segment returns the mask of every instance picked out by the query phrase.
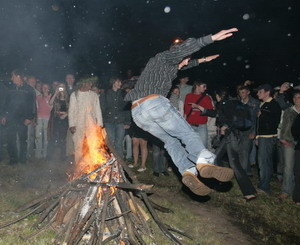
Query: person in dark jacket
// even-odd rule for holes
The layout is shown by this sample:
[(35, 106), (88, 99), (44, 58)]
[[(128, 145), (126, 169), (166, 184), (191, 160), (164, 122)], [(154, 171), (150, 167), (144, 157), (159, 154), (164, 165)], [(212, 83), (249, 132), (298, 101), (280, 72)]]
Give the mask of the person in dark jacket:
[(124, 99), (126, 92), (121, 89), (122, 81), (118, 78), (112, 77), (110, 81), (111, 88), (106, 91), (100, 95), (100, 102), (102, 113), (104, 125), (107, 133), (108, 139), (119, 155), (121, 157), (123, 157), (123, 142), (125, 134), (125, 129), (129, 128), (131, 118), (130, 115), (130, 111), (127, 106), (128, 102), (125, 102)]
[(300, 114), (298, 114), (298, 115), (295, 119), (293, 124), (291, 128), (291, 132), (293, 136), (296, 143), (295, 148), (295, 164), (294, 168), (295, 184), (293, 194), (293, 201), (298, 205), (300, 205)]
[(214, 154), (207, 150), (204, 146), (200, 137), (172, 105), (166, 97), (172, 86), (172, 82), (177, 76), (178, 70), (186, 69), (197, 66), (201, 63), (213, 60), (220, 55), (215, 55), (197, 59), (190, 60), (190, 56), (205, 46), (214, 42), (222, 40), (233, 35), (233, 32), (239, 31), (235, 28), (224, 30), (217, 33), (196, 39), (190, 38), (181, 43), (174, 44), (170, 49), (156, 55), (149, 60), (133, 89), (125, 97), (125, 101), (132, 101), (131, 111), (134, 122), (143, 129), (163, 141), (165, 147), (182, 176), (182, 182), (193, 192), (197, 195), (206, 195), (213, 191), (197, 178), (198, 173), (205, 178), (215, 178), (221, 181), (229, 181), (233, 176), (233, 172), (231, 169), (218, 167), (212, 164), (215, 158)]
[(256, 136), (258, 148), (258, 160), (259, 172), (260, 178), (259, 189), (268, 194), (271, 190), (270, 187), (270, 183), (273, 172), (273, 161), (272, 157), (274, 148), (277, 141), (277, 129), (280, 122), (281, 114), (281, 110), (280, 106), (273, 97), (274, 91), (271, 85), (267, 84), (264, 84), (258, 87), (258, 97), (262, 102), (258, 113), (257, 132)]
[[(25, 164), (27, 161), (27, 126), (31, 123), (35, 116), (36, 112), (35, 93), (33, 89), (28, 85), (24, 82), (22, 73), (20, 71), (14, 70), (11, 75), (12, 84), (8, 85), (7, 97), (5, 105), (5, 112), (3, 122), (6, 126), (7, 131), (8, 151), (10, 159), (10, 164), (15, 164), (19, 162)], [(20, 148), (18, 153), (17, 144), (17, 137), (18, 136)]]
[(4, 116), (5, 110), (5, 106), (7, 94), (7, 88), (1, 80), (0, 82), (0, 162), (2, 159), (3, 149), (3, 132), (4, 134), (3, 122), (5, 121)]
[[(221, 89), (216, 91), (216, 98), (218, 102), (215, 110), (208, 109), (203, 107), (199, 105), (198, 108), (202, 113), (202, 115), (206, 115), (212, 117), (218, 117), (217, 123), (223, 137), (220, 145), (215, 152), (217, 156), (215, 163), (219, 165), (225, 153), (228, 155), (229, 165), (233, 170), (238, 184), (245, 200), (248, 201), (252, 200), (256, 198), (256, 191), (247, 174), (245, 170), (242, 165), (242, 159), (240, 152), (243, 145), (241, 139), (243, 136), (244, 131), (241, 130), (235, 127), (234, 120), (235, 116), (235, 112), (239, 106), (243, 104), (238, 100), (230, 100), (227, 90)], [(252, 122), (252, 126), (250, 122), (248, 127), (246, 131), (250, 130), (255, 122)], [(244, 105), (245, 107), (249, 107), (249, 113), (251, 113), (251, 109), (249, 105)]]
[(294, 122), (296, 117), (300, 114), (300, 91), (296, 91), (293, 96), (294, 105), (286, 109), (283, 114), (282, 119), (280, 134), (280, 141), (282, 145), (283, 153), (284, 164), (283, 173), (282, 192), (279, 198), (282, 199), (288, 198), (293, 193), (294, 185), (294, 176), (295, 154), (295, 144), (293, 136), (291, 132), (291, 128)]

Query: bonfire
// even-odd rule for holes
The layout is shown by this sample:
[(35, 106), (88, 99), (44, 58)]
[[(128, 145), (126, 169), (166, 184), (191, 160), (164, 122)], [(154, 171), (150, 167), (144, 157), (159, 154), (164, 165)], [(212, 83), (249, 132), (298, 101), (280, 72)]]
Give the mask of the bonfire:
[(49, 193), (25, 204), (16, 211), (19, 214), (17, 219), (5, 224), (0, 225), (0, 228), (7, 227), (23, 220), (29, 216), (34, 215), (38, 215), (37, 221), (32, 226), (38, 230), (24, 239), (29, 239), (48, 229), (54, 229), (57, 235), (54, 244), (64, 244), (68, 245), (83, 244), (119, 244), (123, 245), (128, 244), (157, 244), (155, 241), (155, 235), (148, 221), (151, 217), (163, 233), (176, 244), (181, 244), (179, 236), (174, 234), (175, 233), (191, 238), (183, 232), (162, 222), (155, 211), (170, 212), (170, 210), (160, 206), (149, 199), (147, 193), (152, 186), (139, 183), (136, 177), (103, 137), (104, 131), (101, 127), (94, 125), (88, 128), (83, 144), (83, 158), (75, 167), (74, 171), (70, 174), (68, 183)]

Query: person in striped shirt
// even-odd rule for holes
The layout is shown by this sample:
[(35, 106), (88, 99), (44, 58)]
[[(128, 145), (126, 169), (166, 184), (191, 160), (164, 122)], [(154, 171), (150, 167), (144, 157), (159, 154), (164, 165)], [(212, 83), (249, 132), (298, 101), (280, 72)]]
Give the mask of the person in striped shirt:
[(211, 61), (220, 55), (214, 55), (198, 59), (191, 60), (191, 55), (205, 46), (214, 42), (222, 40), (232, 36), (234, 32), (238, 31), (235, 27), (227, 30), (223, 30), (215, 34), (199, 38), (190, 38), (180, 43), (174, 44), (170, 49), (160, 53), (150, 59), (134, 87), (125, 97), (125, 101), (132, 101), (132, 116), (135, 123), (144, 130), (150, 133), (163, 141), (165, 147), (182, 176), (182, 182), (194, 193), (198, 195), (208, 195), (212, 190), (198, 179), (198, 172), (201, 177), (206, 178), (214, 178), (220, 181), (229, 181), (233, 176), (233, 171), (228, 168), (220, 167), (213, 165), (215, 155), (206, 149), (198, 133), (197, 134), (180, 114), (170, 103), (166, 97), (172, 85), (172, 81), (177, 77), (178, 70), (188, 69), (196, 66), (201, 63)]

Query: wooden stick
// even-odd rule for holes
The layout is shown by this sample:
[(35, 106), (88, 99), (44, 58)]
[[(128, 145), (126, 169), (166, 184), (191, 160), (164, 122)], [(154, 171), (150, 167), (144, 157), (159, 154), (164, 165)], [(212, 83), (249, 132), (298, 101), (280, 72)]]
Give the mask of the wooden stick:
[(102, 243), (102, 245), (103, 245), (115, 239), (120, 236), (121, 232), (121, 231), (120, 229), (117, 233), (105, 239)]
[(147, 206), (150, 213), (157, 224), (158, 226), (165, 235), (174, 242), (179, 245), (181, 245), (180, 241), (171, 233), (169, 231), (160, 220), (148, 199), (148, 196), (144, 193), (142, 192), (140, 193), (143, 198), (144, 201), (146, 205)]
[[(138, 242), (135, 237), (135, 233), (134, 235), (132, 224), (128, 216), (128, 214), (123, 215), (128, 234), (128, 237), (130, 244), (138, 244)], [(116, 192), (116, 198), (119, 204), (120, 208), (123, 214), (126, 210), (126, 209), (128, 210), (127, 206), (125, 209), (126, 204), (123, 201), (122, 197), (121, 197), (119, 192)]]

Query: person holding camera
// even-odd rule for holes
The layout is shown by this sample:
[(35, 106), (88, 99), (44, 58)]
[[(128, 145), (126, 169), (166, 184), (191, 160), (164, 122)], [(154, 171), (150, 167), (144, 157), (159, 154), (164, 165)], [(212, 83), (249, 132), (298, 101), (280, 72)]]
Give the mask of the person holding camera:
[(66, 139), (68, 127), (68, 114), (69, 100), (69, 96), (66, 89), (66, 85), (63, 83), (59, 83), (57, 87), (53, 96), (55, 98), (53, 102), (53, 108), (51, 116), (50, 133), (51, 139), (49, 143), (49, 147), (48, 152), (49, 152), (48, 157), (52, 157), (54, 153), (55, 148), (60, 148), (60, 159), (63, 160), (66, 156)]

